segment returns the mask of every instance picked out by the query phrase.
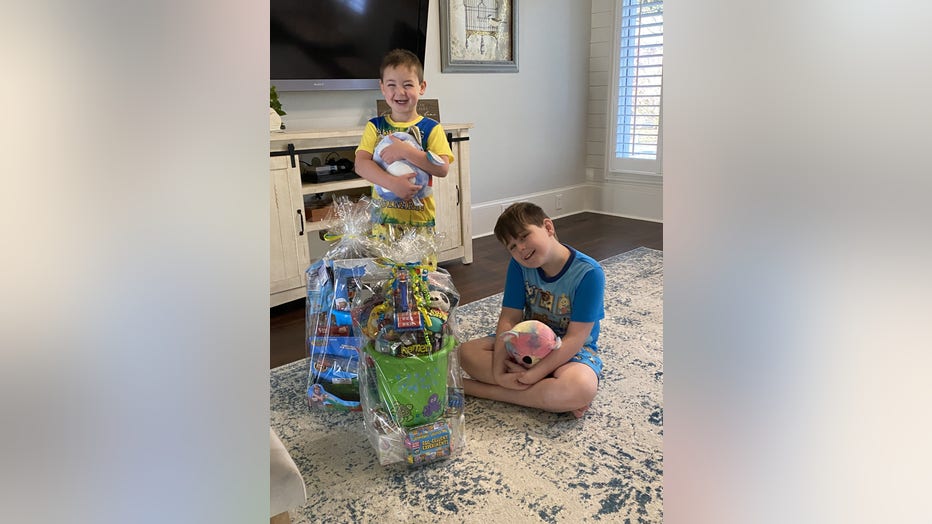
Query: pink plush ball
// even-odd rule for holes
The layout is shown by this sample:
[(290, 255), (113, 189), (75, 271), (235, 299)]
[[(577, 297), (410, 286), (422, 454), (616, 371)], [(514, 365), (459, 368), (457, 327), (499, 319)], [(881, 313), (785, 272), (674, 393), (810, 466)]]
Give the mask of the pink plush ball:
[(517, 362), (525, 367), (530, 368), (554, 350), (560, 347), (561, 340), (548, 325), (536, 320), (526, 320), (516, 325), (510, 330), (502, 334), (503, 343), (510, 356)]

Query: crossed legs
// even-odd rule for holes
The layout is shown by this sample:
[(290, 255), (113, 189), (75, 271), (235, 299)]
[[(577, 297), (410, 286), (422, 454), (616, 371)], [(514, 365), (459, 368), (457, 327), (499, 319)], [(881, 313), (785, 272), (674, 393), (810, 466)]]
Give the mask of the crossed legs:
[(505, 388), (496, 383), (492, 371), (494, 337), (484, 337), (463, 343), (460, 348), (461, 365), (472, 379), (464, 379), (463, 383), (466, 394), (473, 396), (530, 407), (552, 412), (571, 412), (577, 417), (581, 417), (589, 407), (597, 391), (598, 379), (594, 371), (587, 365), (577, 362), (569, 362), (559, 367), (549, 376), (523, 390)]

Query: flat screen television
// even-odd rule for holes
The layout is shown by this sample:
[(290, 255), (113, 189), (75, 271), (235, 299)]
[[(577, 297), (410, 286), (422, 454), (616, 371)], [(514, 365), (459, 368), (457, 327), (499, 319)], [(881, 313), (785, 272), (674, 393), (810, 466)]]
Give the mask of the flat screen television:
[(270, 0), (270, 81), (280, 91), (378, 89), (379, 69), (382, 59), (387, 52), (396, 48), (409, 49), (424, 62), (427, 28), (428, 0)]

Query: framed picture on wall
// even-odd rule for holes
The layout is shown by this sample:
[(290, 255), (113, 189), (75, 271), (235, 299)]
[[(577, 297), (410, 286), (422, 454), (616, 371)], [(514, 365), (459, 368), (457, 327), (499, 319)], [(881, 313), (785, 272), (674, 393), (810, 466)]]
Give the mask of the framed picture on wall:
[(517, 72), (517, 26), (514, 7), (516, 0), (440, 0), (441, 46), (441, 73)]

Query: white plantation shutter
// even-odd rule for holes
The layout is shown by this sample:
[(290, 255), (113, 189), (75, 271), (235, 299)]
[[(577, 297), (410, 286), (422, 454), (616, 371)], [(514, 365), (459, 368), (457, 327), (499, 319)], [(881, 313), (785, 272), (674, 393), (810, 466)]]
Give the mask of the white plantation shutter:
[(610, 163), (610, 171), (660, 174), (662, 148), (661, 139), (661, 111), (663, 44), (663, 0), (619, 0), (619, 9), (616, 30), (618, 36), (617, 85), (617, 100), (613, 100), (613, 119), (614, 139), (610, 141), (614, 148)]

